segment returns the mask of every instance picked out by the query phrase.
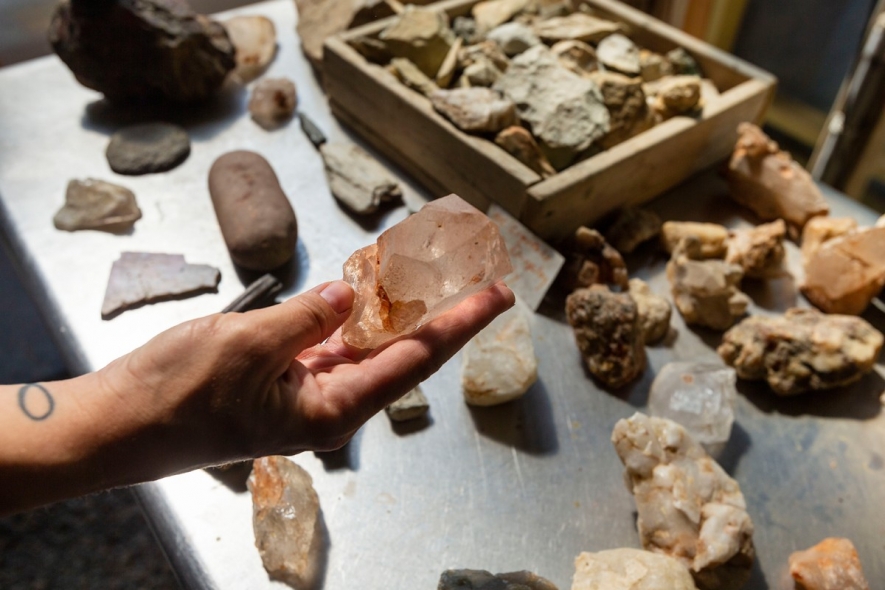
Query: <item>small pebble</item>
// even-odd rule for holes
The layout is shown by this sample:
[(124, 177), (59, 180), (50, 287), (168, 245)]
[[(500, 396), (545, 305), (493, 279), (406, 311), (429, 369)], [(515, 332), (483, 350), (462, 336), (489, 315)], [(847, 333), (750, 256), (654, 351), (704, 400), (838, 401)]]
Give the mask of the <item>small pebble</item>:
[(254, 121), (266, 130), (271, 130), (280, 126), (292, 117), (297, 105), (297, 94), (295, 85), (291, 80), (284, 78), (263, 79), (255, 85), (248, 105), (249, 111)]

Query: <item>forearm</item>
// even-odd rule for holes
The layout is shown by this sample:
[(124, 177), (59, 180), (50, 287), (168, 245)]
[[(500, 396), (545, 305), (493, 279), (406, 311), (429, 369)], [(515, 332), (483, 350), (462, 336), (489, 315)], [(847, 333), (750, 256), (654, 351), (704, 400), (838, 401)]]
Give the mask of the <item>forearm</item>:
[(153, 410), (149, 394), (134, 387), (127, 391), (109, 385), (102, 371), (67, 380), (32, 384), (0, 386), (0, 514), (9, 513), (108, 488), (148, 481), (192, 467), (200, 461), (199, 446), (193, 443), (201, 433), (192, 426), (160, 415), (162, 402)]

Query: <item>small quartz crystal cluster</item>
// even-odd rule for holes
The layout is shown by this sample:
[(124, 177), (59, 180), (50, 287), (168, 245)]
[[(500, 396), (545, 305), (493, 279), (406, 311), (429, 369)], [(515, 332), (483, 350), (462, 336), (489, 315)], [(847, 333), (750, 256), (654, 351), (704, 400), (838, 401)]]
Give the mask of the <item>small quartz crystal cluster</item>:
[[(580, 160), (622, 142), (671, 117), (695, 113), (719, 94), (712, 81), (703, 79), (698, 63), (681, 47), (665, 55), (637, 46), (623, 24), (576, 10), (577, 3), (533, 2), (529, 0), (484, 0), (474, 5), (470, 14), (450, 19), (444, 12), (433, 7), (405, 6), (403, 11), (377, 35), (355, 37), (350, 43), (369, 60), (382, 65), (407, 87), (428, 97), (433, 108), (460, 130), (485, 137), (544, 178)], [(389, 9), (384, 3), (332, 1), (328, 11), (341, 18), (338, 29), (352, 26), (360, 19), (353, 5), (363, 5), (363, 14), (377, 16)], [(319, 29), (333, 26), (328, 20), (316, 27), (303, 27), (303, 35), (317, 36)], [(303, 6), (309, 17), (315, 0), (298, 0), (300, 14)], [(304, 41), (308, 55), (316, 54), (307, 46), (316, 44)]]
[(374, 348), (400, 335), (406, 334), (437, 317), (471, 295), (480, 292), (508, 274), (512, 268), (506, 247), (496, 225), (482, 213), (454, 194), (426, 204), (420, 211), (381, 234), (375, 244), (356, 251), (344, 264), (344, 280), (352, 286), (356, 294), (352, 313), (343, 326), (342, 335), (347, 344), (363, 349)]

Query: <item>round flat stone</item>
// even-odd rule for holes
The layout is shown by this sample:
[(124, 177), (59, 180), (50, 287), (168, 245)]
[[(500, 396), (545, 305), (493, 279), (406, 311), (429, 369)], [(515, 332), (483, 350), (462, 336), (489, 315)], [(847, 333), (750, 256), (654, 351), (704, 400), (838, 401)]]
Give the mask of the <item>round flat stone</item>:
[(150, 123), (123, 128), (112, 136), (106, 151), (106, 156), (112, 170), (120, 174), (136, 175), (167, 171), (181, 164), (190, 154), (190, 142), (187, 133), (183, 128), (168, 123)]

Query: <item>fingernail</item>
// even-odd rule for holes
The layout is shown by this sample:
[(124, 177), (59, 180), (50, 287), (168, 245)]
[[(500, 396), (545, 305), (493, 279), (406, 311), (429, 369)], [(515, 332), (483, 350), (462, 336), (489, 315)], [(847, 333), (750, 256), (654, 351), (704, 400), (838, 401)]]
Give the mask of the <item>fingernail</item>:
[(332, 308), (338, 315), (350, 310), (353, 304), (354, 294), (353, 290), (348, 284), (343, 281), (338, 280), (329, 283), (318, 293)]

